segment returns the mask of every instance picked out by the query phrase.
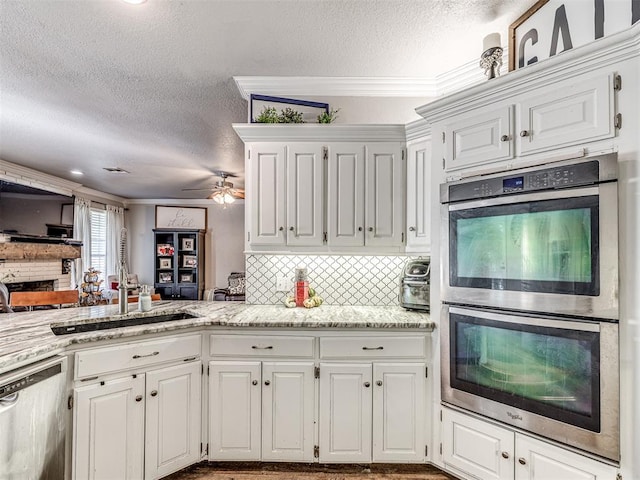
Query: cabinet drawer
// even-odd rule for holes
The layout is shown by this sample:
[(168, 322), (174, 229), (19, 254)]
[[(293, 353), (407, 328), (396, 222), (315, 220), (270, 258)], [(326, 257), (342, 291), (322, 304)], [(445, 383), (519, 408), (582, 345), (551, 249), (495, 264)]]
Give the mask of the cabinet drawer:
[(200, 335), (191, 335), (190, 336), (163, 338), (155, 340), (110, 346), (77, 352), (75, 356), (75, 378), (81, 378), (98, 375), (171, 361), (179, 360), (187, 357), (200, 356), (201, 340)]
[(426, 353), (425, 337), (406, 337), (398, 336), (396, 337), (342, 337), (338, 338), (328, 337), (320, 339), (320, 357), (324, 359), (334, 358), (355, 357), (369, 358), (404, 357), (424, 357)]
[(308, 357), (313, 357), (314, 353), (314, 337), (268, 336), (240, 335), (210, 335), (210, 354), (217, 356), (253, 356), (268, 357), (275, 356)]

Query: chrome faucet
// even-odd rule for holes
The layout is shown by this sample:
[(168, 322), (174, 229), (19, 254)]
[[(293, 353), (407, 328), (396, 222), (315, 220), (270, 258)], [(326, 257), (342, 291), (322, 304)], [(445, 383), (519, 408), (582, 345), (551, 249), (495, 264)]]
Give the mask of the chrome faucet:
[(118, 290), (118, 298), (119, 314), (128, 314), (128, 303), (127, 292), (128, 292), (126, 263), (125, 259), (127, 239), (127, 232), (126, 228), (122, 228), (120, 234), (120, 255), (118, 271), (118, 277), (119, 281)]

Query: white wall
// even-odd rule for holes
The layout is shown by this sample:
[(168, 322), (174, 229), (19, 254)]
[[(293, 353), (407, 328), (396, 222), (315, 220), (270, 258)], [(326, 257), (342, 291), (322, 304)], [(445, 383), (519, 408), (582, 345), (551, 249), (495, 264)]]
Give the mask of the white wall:
[[(205, 239), (205, 289), (222, 288), (227, 287), (227, 278), (232, 271), (245, 271), (245, 260), (243, 252), (244, 242), (244, 203), (239, 201), (225, 208), (211, 202), (204, 204), (199, 199), (197, 203), (188, 200), (179, 202), (163, 201), (157, 201), (159, 205), (206, 206), (207, 210), (207, 229)], [(137, 273), (141, 283), (152, 285), (154, 278), (154, 265), (153, 230), (155, 226), (155, 203), (148, 203), (142, 204), (130, 204), (125, 214), (129, 243), (129, 269), (131, 273)]]

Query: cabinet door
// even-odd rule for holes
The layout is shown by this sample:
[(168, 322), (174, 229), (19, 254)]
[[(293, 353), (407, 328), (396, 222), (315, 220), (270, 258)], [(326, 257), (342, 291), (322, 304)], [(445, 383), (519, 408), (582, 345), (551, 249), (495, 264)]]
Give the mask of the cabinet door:
[(260, 362), (235, 362), (211, 361), (209, 367), (209, 460), (240, 460), (255, 461), (260, 460), (260, 419), (261, 409)]
[(249, 162), (249, 190), (247, 194), (247, 200), (251, 202), (250, 225), (250, 243), (266, 245), (284, 245), (286, 240), (285, 229), (285, 178), (286, 148), (284, 144), (267, 142), (251, 144), (248, 148), (250, 153)]
[(513, 106), (509, 105), (497, 109), (485, 111), (476, 116), (470, 117), (463, 115), (454, 119), (444, 127), (445, 155), (445, 171), (451, 171), (477, 165), (511, 159), (514, 157), (513, 120)]
[(156, 370), (146, 373), (146, 417), (145, 462), (145, 479), (155, 479), (160, 478), (199, 461), (200, 457), (201, 427), (201, 361), (187, 363)]
[(262, 461), (290, 461), (313, 462), (314, 431), (315, 421), (314, 409), (315, 401), (314, 362), (263, 362), (263, 378), (262, 395), (263, 400), (262, 421)]
[(407, 200), (406, 204), (407, 220), (407, 251), (422, 251), (429, 252), (431, 243), (430, 227), (431, 183), (431, 145), (429, 140), (408, 145), (407, 150), (408, 154), (407, 169)]
[(373, 365), (373, 462), (423, 462), (425, 457), (425, 392), (425, 364), (416, 364), (381, 363)]
[(322, 146), (316, 143), (293, 143), (287, 146), (287, 197), (286, 201), (287, 219), (287, 244), (297, 246), (318, 246), (323, 244), (324, 208), (324, 185), (323, 150)]
[(514, 434), (510, 431), (466, 415), (444, 408), (442, 412), (442, 428), (443, 460), (445, 464), (469, 475), (486, 480), (514, 480)]
[(524, 155), (566, 146), (613, 137), (615, 133), (614, 123), (613, 75), (597, 77), (555, 85), (539, 96), (521, 102), (520, 115), (520, 153)]
[(365, 196), (365, 245), (370, 246), (397, 246), (402, 244), (402, 239), (404, 220), (404, 167), (402, 159), (402, 145), (396, 142), (384, 143), (371, 142), (367, 146)]
[(78, 480), (95, 479), (114, 479), (131, 480), (143, 478), (144, 458), (144, 409), (145, 375), (137, 375), (80, 387), (74, 390), (73, 478)]
[(516, 434), (515, 480), (546, 480), (551, 479), (574, 480), (602, 480), (615, 479), (617, 474), (616, 468), (564, 449), (520, 434)]
[(330, 246), (364, 246), (364, 210), (365, 192), (364, 188), (365, 178), (365, 149), (364, 144), (344, 142), (329, 145), (328, 158), (328, 191), (327, 206), (328, 228), (328, 242)]
[(370, 364), (330, 364), (322, 363), (320, 367), (320, 416), (319, 420), (320, 430), (320, 450), (319, 459), (320, 463), (339, 462), (350, 463), (371, 462), (371, 437), (372, 403), (371, 383), (372, 379), (372, 369)]

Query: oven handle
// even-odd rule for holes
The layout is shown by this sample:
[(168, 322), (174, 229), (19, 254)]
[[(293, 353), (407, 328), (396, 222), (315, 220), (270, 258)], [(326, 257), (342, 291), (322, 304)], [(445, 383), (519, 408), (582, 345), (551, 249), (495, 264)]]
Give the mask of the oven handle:
[(543, 315), (537, 315), (533, 317), (496, 313), (484, 310), (479, 310), (445, 305), (445, 309), (450, 313), (471, 316), (505, 323), (547, 327), (582, 331), (601, 332), (600, 322), (579, 321), (564, 319), (563, 320), (550, 318)]
[(506, 205), (517, 203), (532, 202), (553, 199), (560, 199), (598, 195), (600, 190), (598, 186), (590, 186), (590, 187), (570, 189), (561, 189), (509, 195), (507, 195), (497, 198), (489, 198), (470, 201), (464, 201), (448, 204), (448, 210), (453, 211), (491, 206)]

